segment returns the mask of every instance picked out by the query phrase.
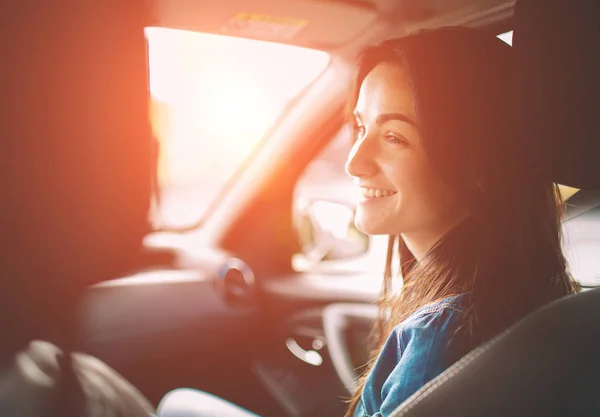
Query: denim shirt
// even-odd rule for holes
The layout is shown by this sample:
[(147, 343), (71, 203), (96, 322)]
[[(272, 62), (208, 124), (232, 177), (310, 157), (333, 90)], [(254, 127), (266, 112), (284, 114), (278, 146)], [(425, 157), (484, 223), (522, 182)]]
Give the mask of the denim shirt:
[(459, 359), (449, 348), (450, 343), (460, 343), (461, 333), (457, 333), (463, 314), (462, 303), (466, 294), (461, 294), (421, 308), (411, 315), (393, 330), (368, 377), (361, 398), (354, 413), (355, 417), (387, 416), (409, 397)]

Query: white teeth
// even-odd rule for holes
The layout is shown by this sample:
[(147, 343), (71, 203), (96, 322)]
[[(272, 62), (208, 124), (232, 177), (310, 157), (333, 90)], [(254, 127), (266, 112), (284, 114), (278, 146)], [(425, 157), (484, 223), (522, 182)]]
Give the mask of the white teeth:
[(387, 197), (396, 194), (396, 192), (387, 190), (370, 188), (364, 187), (360, 187), (362, 195), (367, 198), (372, 198)]

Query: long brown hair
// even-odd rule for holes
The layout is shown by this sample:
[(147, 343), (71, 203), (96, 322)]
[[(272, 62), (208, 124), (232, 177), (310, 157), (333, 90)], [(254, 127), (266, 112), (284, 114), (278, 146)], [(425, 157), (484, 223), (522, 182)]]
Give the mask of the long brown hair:
[[(543, 148), (539, 142), (519, 136), (518, 104), (511, 48), (493, 36), (465, 28), (442, 28), (388, 41), (366, 49), (359, 55), (357, 75), (349, 106), (353, 111), (362, 81), (375, 66), (383, 62), (400, 65), (407, 71), (411, 84), (418, 127), (429, 159), (436, 170), (473, 208), (473, 214), (434, 245), (420, 262), (416, 261), (400, 237), (390, 236), (380, 307), (380, 315), (376, 323), (374, 357), (378, 354), (393, 328), (421, 307), (450, 296), (466, 293), (464, 321), (460, 328), (468, 330), (467, 345), (460, 348), (460, 356), (506, 328), (538, 307), (576, 291), (577, 287), (568, 273), (562, 250), (560, 225), (563, 207), (559, 192), (543, 162)], [(391, 291), (393, 247), (397, 242), (400, 259), (401, 290), (398, 294)], [(358, 388), (351, 400), (347, 416), (353, 415), (372, 366), (372, 362), (366, 366)]]

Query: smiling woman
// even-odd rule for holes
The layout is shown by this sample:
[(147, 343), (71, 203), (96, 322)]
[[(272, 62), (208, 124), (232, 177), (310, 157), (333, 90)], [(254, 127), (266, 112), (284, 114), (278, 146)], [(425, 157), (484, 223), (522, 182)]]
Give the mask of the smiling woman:
[(159, 176), (162, 200), (155, 217), (156, 226), (165, 228), (190, 226), (200, 219), (237, 169), (252, 154), (287, 104), (324, 70), (329, 61), (329, 55), (321, 51), (268, 42), (162, 28), (146, 28), (149, 48), (150, 87), (152, 98), (153, 127), (161, 147)]

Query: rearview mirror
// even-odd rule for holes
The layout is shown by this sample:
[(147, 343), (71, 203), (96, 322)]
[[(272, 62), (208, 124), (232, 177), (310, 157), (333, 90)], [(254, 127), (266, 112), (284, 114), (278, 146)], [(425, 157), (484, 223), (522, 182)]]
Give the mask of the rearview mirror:
[(298, 225), (298, 233), (303, 254), (307, 261), (316, 262), (327, 260), (337, 260), (353, 258), (365, 254), (369, 248), (369, 238), (355, 227), (354, 222), (355, 212), (353, 208), (345, 204), (329, 201), (317, 200), (310, 203), (300, 210), (300, 215)]

